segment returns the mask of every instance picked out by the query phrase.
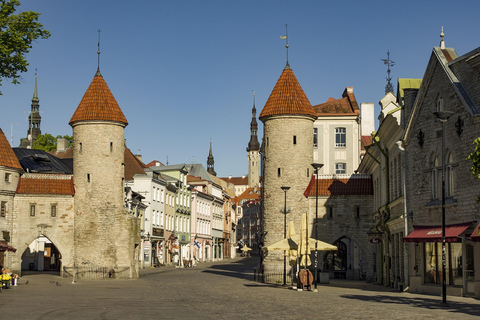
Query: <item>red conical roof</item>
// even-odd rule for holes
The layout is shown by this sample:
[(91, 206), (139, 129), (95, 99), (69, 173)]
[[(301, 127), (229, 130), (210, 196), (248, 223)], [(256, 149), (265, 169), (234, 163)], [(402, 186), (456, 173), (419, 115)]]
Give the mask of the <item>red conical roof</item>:
[(1, 166), (18, 169), (22, 169), (22, 168), (14, 152), (9, 143), (2, 130), (0, 128), (0, 166)]
[(124, 123), (125, 127), (128, 123), (123, 113), (99, 71), (98, 70), (83, 97), (75, 112), (70, 120), (69, 124), (71, 125), (76, 122), (83, 121), (108, 121)]
[(294, 74), (288, 64), (287, 64), (276, 84), (259, 117), (262, 122), (267, 117), (277, 115), (306, 115), (316, 119), (317, 115)]

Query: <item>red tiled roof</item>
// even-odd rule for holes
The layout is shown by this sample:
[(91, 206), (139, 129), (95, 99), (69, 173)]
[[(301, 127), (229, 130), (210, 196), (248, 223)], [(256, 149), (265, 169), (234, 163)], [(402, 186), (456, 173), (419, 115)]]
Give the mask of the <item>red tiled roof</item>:
[(123, 123), (126, 126), (128, 122), (125, 117), (114, 97), (99, 71), (98, 70), (83, 97), (75, 112), (70, 120), (69, 124), (71, 125), (76, 122), (83, 121), (110, 121)]
[(317, 115), (313, 109), (312, 106), (304, 92), (290, 67), (288, 65), (283, 71), (267, 101), (259, 117), (262, 122), (267, 117), (277, 115), (306, 115), (316, 119)]
[(362, 149), (365, 149), (366, 146), (370, 146), (373, 142), (373, 140), (372, 136), (361, 136), (361, 141)]
[[(322, 179), (318, 179), (318, 195), (321, 196), (353, 195), (373, 195), (373, 186), (371, 178), (362, 178), (340, 179), (324, 179), (320, 178)], [(312, 187), (309, 196), (315, 196), (316, 186)]]
[(73, 159), (73, 149), (74, 148), (70, 147), (63, 151), (53, 151), (47, 152), (50, 154), (60, 159)]
[(124, 170), (125, 180), (129, 181), (133, 180), (133, 176), (136, 174), (146, 174), (144, 170), (147, 166), (135, 156), (133, 154), (130, 150), (129, 148), (125, 148), (124, 155), (124, 161), (125, 165)]
[(22, 168), (18, 160), (2, 130), (0, 128), (0, 166), (1, 166), (18, 169), (22, 169)]
[(146, 163), (147, 167), (162, 166), (166, 166), (163, 163), (157, 160), (152, 160), (152, 161), (147, 164)]
[(244, 176), (240, 177), (227, 177), (219, 178), (229, 183), (231, 183), (235, 185), (248, 185), (248, 178), (247, 176)]
[(233, 199), (234, 203), (238, 204), (243, 200), (257, 200), (261, 199), (261, 195), (262, 189), (261, 187), (256, 188), (250, 187), (252, 188), (247, 188), (242, 194), (238, 196)]
[(313, 106), (313, 108), (319, 116), (338, 115), (348, 115), (346, 114), (358, 115), (360, 112), (356, 99), (353, 93), (353, 86), (345, 89), (342, 95), (342, 99), (335, 99), (331, 97), (324, 103)]
[(22, 176), (19, 181), (17, 188), (17, 194), (43, 194), (66, 195), (75, 195), (73, 180), (73, 176), (69, 179), (58, 178), (54, 178), (58, 175), (51, 175), (51, 178), (45, 177), (47, 175), (43, 175), (36, 178)]

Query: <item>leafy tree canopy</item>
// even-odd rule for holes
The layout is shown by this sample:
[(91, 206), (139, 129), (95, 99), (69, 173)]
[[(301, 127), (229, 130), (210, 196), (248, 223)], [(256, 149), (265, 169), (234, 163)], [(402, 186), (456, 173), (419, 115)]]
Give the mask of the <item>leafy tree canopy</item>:
[(65, 136), (58, 135), (55, 137), (50, 134), (46, 133), (38, 136), (37, 140), (35, 141), (33, 145), (33, 149), (41, 150), (46, 151), (55, 151), (57, 147), (57, 139), (62, 138), (66, 139), (68, 142), (68, 147), (72, 147), (73, 142), (73, 138), (72, 136), (64, 135)]
[(20, 73), (27, 71), (28, 62), (25, 57), (32, 47), (32, 42), (39, 38), (46, 39), (50, 36), (50, 32), (44, 29), (42, 24), (38, 22), (39, 13), (32, 11), (26, 11), (15, 14), (16, 9), (20, 4), (20, 0), (0, 0), (0, 85), (1, 87), (3, 78), (7, 79), (11, 79), (13, 84), (19, 84)]
[[(478, 138), (474, 140), (475, 149), (467, 158), (467, 160), (471, 160), (472, 162), (471, 168), (472, 174), (472, 175), (478, 177), (476, 178), (480, 179), (480, 138)], [(477, 199), (480, 203), (480, 195)]]

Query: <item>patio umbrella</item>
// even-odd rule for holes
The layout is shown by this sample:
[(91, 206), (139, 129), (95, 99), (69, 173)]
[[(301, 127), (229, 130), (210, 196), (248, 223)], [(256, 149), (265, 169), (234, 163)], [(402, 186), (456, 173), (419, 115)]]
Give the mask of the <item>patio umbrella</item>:
[(306, 267), (311, 265), (311, 261), (309, 255), (311, 250), (309, 247), (308, 226), (307, 213), (302, 214), (300, 229), (300, 233), (298, 237), (299, 250), (299, 254), (301, 257), (300, 265)]
[(298, 247), (297, 243), (292, 240), (293, 239), (287, 238), (288, 239), (283, 239), (268, 246), (261, 247), (263, 251), (275, 251), (279, 250), (283, 251), (292, 250), (296, 250)]
[(245, 246), (241, 248), (242, 251), (247, 252), (251, 250), (252, 250), (252, 249), (246, 246)]
[[(295, 265), (298, 254), (298, 245), (297, 248), (290, 248), (287, 253), (289, 257), (290, 264), (291, 266)], [(295, 230), (294, 223), (293, 221), (290, 221), (289, 224), (287, 231), (287, 239), (292, 239), (296, 234)]]

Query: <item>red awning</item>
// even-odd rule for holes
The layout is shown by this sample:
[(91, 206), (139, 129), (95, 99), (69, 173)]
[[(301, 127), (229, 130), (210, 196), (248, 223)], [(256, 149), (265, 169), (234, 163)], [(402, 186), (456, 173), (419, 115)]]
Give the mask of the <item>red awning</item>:
[[(442, 242), (442, 226), (415, 226), (413, 232), (408, 236), (403, 238), (404, 242)], [(471, 222), (445, 226), (445, 242), (459, 242), (461, 238), (457, 238), (471, 225)]]
[(6, 243), (7, 242), (0, 241), (0, 252), (5, 251), (16, 252), (16, 249)]
[(471, 240), (476, 242), (480, 241), (480, 222), (476, 227), (471, 235)]

